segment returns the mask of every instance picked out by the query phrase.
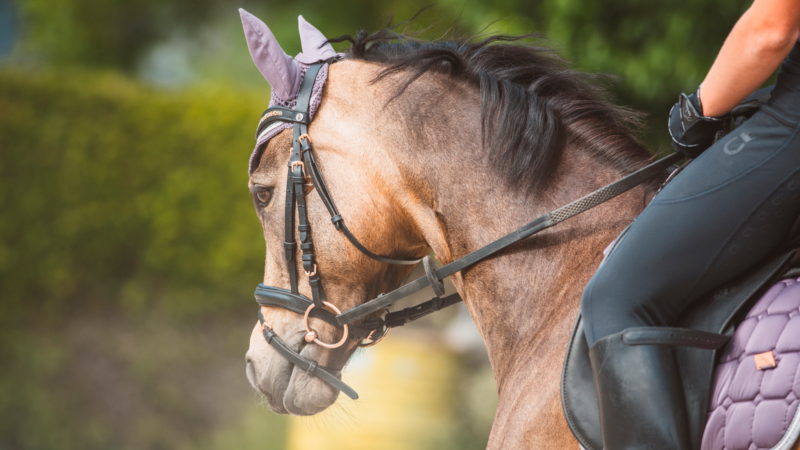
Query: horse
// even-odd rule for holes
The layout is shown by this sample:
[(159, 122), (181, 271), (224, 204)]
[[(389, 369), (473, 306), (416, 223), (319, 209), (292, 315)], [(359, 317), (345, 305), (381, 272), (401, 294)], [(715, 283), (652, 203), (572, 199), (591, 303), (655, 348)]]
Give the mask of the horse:
[[(303, 52), (294, 59), (283, 53), (267, 26), (245, 11), (240, 12), (253, 59), (273, 89), (273, 104), (286, 106), (298, 88), (308, 61), (328, 60), (323, 87), (304, 138), (313, 143), (314, 158), (349, 230), (368, 251), (410, 261), (433, 254), (443, 265), (458, 259), (538, 216), (612, 182), (652, 161), (653, 157), (635, 136), (639, 114), (611, 103), (593, 76), (576, 72), (549, 49), (513, 42), (509, 36), (494, 36), (479, 42), (422, 42), (387, 31), (341, 38), (352, 43), (347, 55), (337, 54), (323, 35), (300, 17)], [(579, 445), (570, 432), (561, 407), (560, 378), (564, 355), (579, 307), (580, 292), (603, 257), (603, 249), (637, 216), (657, 190), (657, 181), (642, 184), (554, 228), (543, 231), (453, 275), (452, 281), (484, 340), (498, 392), (498, 404), (486, 448), (575, 448)], [(306, 282), (315, 277), (324, 285), (325, 297), (337, 314), (397, 287), (410, 274), (411, 266), (386, 263), (359, 250), (329, 221), (327, 204), (312, 186), (307, 186), (304, 209), (313, 238), (314, 268), (300, 270), (299, 281), (290, 279), (296, 248), (284, 255), (287, 184), (286, 169), (298, 136), (286, 127), (258, 146), (251, 161), (249, 184), (266, 245), (263, 285), (287, 288), (298, 284), (300, 295), (317, 296)], [(247, 377), (276, 413), (315, 415), (335, 402), (340, 390), (310, 373), (289, 361), (264, 339), (265, 325), (295, 353), (326, 368), (337, 378), (360, 340), (343, 338), (341, 329), (315, 317), (305, 318), (284, 308), (262, 305), (247, 351)], [(324, 342), (344, 341), (337, 349), (309, 343)]]

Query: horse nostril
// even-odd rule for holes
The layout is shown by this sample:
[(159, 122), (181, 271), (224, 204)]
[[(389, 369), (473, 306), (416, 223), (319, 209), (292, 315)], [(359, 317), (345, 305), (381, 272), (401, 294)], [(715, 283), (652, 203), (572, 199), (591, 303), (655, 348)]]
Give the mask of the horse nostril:
[(254, 388), (257, 388), (257, 379), (255, 365), (250, 357), (246, 357), (246, 377), (250, 383)]

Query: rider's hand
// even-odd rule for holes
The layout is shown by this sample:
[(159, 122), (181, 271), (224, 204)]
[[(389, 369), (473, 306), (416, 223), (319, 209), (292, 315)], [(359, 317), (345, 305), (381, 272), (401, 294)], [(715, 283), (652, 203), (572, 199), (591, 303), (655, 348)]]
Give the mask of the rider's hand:
[(678, 101), (671, 109), (669, 115), (668, 128), (672, 141), (672, 145), (675, 149), (690, 158), (696, 157), (711, 145), (715, 140), (716, 135), (724, 126), (723, 118), (703, 116), (701, 103), (697, 92), (690, 94), (680, 94)]

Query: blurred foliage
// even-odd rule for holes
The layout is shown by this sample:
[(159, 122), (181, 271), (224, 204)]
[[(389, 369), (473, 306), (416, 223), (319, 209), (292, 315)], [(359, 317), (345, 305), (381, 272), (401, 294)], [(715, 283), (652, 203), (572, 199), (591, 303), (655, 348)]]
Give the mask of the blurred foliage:
[(541, 4), (541, 13), (533, 21), (557, 47), (562, 46), (565, 54), (585, 71), (606, 73), (619, 76), (614, 88), (620, 101), (650, 114), (651, 124), (667, 143), (666, 131), (661, 129), (666, 122), (667, 112), (679, 93), (695, 90), (710, 66), (727, 33), (750, 2), (742, 0), (728, 1), (693, 1), (687, 2), (619, 0), (599, 2), (588, 2), (577, 0), (544, 0)]
[(667, 112), (680, 93), (694, 90), (703, 79), (726, 35), (740, 15), (751, 2), (747, 0), (724, 1), (718, 0), (696, 0), (687, 2), (620, 0), (589, 2), (582, 0), (504, 0), (488, 3), (477, 0), (438, 0), (436, 4), (452, 9), (462, 9), (461, 21), (467, 29), (484, 33), (537, 34), (545, 39), (544, 44), (557, 50), (577, 68), (586, 72), (607, 74), (613, 76), (609, 86), (617, 102), (647, 113), (647, 128), (643, 133), (652, 150), (667, 149), (669, 140), (665, 128)]
[(53, 63), (76, 63), (130, 68), (141, 54), (160, 39), (164, 39), (174, 30), (186, 30), (208, 19), (216, 0), (169, 1), (153, 0), (62, 0), (56, 3), (48, 0), (22, 0), (17, 2), (25, 25), (26, 43), (33, 52)]
[[(619, 78), (611, 87), (619, 101), (650, 114), (652, 125), (647, 138), (655, 148), (667, 141), (662, 128), (663, 118), (679, 92), (695, 89), (710, 65), (727, 32), (750, 2), (745, 0), (726, 1), (714, 0), (682, 2), (621, 0), (588, 3), (582, 0), (501, 0), (489, 3), (478, 0), (341, 1), (299, 0), (294, 2), (243, 0), (176, 0), (169, 2), (154, 0), (61, 0), (57, 9), (45, 0), (17, 0), (23, 22), (23, 50), (49, 63), (96, 65), (132, 70), (152, 59), (158, 50), (172, 49), (162, 55), (175, 66), (186, 64), (194, 79), (253, 84), (262, 83), (251, 67), (243, 44), (235, 7), (243, 6), (263, 18), (273, 30), (289, 54), (299, 51), (295, 17), (302, 14), (330, 37), (355, 33), (358, 29), (375, 30), (391, 22), (401, 23), (426, 7), (430, 7), (401, 30), (429, 39), (487, 35), (493, 33), (516, 34), (534, 33), (543, 37), (581, 70), (611, 74)], [(177, 61), (182, 53), (190, 55), (187, 62)]]
[[(169, 94), (145, 88), (112, 74), (88, 75), (82, 72), (59, 71), (35, 74), (25, 71), (6, 70), (0, 73), (0, 173), (5, 187), (0, 192), (0, 207), (6, 220), (0, 221), (0, 278), (14, 281), (4, 286), (4, 311), (27, 308), (35, 298), (37, 307), (50, 309), (67, 304), (71, 307), (111, 297), (132, 312), (153, 306), (152, 298), (171, 298), (168, 307), (187, 313), (234, 304), (250, 296), (250, 287), (260, 276), (263, 246), (247, 191), (246, 159), (252, 144), (252, 127), (263, 105), (263, 96), (243, 92), (208, 89)], [(13, 316), (0, 313), (3, 321)]]
[(0, 329), (0, 359), (4, 362), (0, 380), (0, 449), (102, 450), (111, 449), (125, 450), (242, 449), (277, 450), (285, 448), (286, 417), (269, 413), (261, 407), (242, 373), (242, 353), (251, 314), (246, 321), (218, 316), (199, 325), (155, 313), (133, 319), (117, 313), (90, 312), (83, 309), (81, 316), (44, 325), (42, 321), (30, 322), (12, 329)]
[(284, 419), (260, 409), (242, 371), (242, 357), (253, 320), (250, 301), (253, 283), (260, 278), (263, 244), (247, 190), (247, 157), (252, 145), (252, 127), (264, 103), (263, 93), (209, 87), (169, 93), (148, 88), (115, 74), (68, 70), (38, 73), (7, 68), (0, 71), (0, 210), (0, 279), (4, 288), (0, 314), (0, 448), (60, 449), (225, 448), (228, 442), (247, 442), (236, 448), (284, 448)]
[(453, 8), (462, 7), (462, 22), (472, 30), (481, 30), (493, 23), (488, 30), (514, 34), (536, 33), (547, 39), (548, 43), (583, 70), (621, 76), (619, 90), (626, 93), (624, 99), (644, 107), (652, 100), (676, 97), (676, 92), (689, 89), (700, 82), (729, 30), (750, 2), (746, 0), (725, 1), (715, 0), (698, 0), (686, 2), (619, 0), (588, 2), (581, 0), (541, 0), (534, 2), (519, 0), (509, 0), (487, 3), (476, 0), (438, 0), (440, 4)]

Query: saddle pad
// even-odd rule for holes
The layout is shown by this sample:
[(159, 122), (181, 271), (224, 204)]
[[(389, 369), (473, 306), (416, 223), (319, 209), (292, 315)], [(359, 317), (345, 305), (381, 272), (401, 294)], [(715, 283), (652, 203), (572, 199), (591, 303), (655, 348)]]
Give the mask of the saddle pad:
[(702, 441), (702, 450), (721, 450), (790, 449), (800, 434), (800, 415), (797, 408), (800, 403), (800, 278), (780, 280), (768, 290), (739, 324), (731, 340), (721, 352), (714, 379), (708, 418)]

